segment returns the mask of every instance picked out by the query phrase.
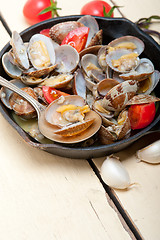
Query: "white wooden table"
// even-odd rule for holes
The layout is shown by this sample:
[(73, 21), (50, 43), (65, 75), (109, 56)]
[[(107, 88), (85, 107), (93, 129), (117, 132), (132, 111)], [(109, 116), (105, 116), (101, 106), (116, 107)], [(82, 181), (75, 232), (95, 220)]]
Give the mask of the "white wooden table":
[[(55, 156), (27, 145), (18, 134), (0, 114), (0, 131), (1, 135), (0, 154), (0, 239), (6, 240), (10, 239), (15, 240), (30, 240), (34, 239), (45, 240), (59, 239), (66, 240), (90, 239), (97, 240), (121, 240), (136, 239), (130, 228), (124, 220), (110, 198), (89, 164), (87, 160), (69, 159)], [(159, 206), (160, 198), (160, 165), (155, 166), (144, 163), (137, 163), (135, 154), (136, 150), (142, 146), (142, 142), (139, 141), (130, 147), (116, 154), (122, 161), (129, 173), (133, 182), (140, 183), (136, 186), (128, 191), (114, 191), (112, 192), (128, 215), (140, 236), (146, 240), (156, 240), (160, 239), (160, 210)], [(133, 21), (135, 21), (142, 17), (148, 17), (153, 14), (158, 15), (160, 12), (160, 7), (159, 0), (148, 1), (142, 0), (120, 0), (116, 2), (116, 5), (125, 6), (121, 9), (126, 17)], [(16, 30), (20, 32), (29, 26), (23, 18), (22, 9), (26, 0), (17, 1), (9, 0), (0, 3), (2, 13), (11, 30)], [(67, 2), (64, 0), (58, 0), (58, 5), (63, 8), (59, 15), (72, 15), (79, 14), (82, 6), (87, 2), (87, 0)], [(0, 22), (0, 50), (10, 40), (9, 36)], [(101, 165), (105, 158), (94, 159), (95, 166), (100, 169)], [(148, 138), (143, 139), (143, 144), (147, 143)], [(116, 9), (115, 16), (120, 16)], [(158, 30), (159, 25), (155, 26)]]

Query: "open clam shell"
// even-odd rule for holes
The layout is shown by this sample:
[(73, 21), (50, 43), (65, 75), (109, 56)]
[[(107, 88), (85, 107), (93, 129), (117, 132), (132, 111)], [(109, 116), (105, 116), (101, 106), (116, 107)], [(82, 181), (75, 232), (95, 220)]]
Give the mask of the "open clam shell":
[(22, 76), (22, 70), (20, 69), (10, 61), (9, 52), (8, 52), (4, 54), (2, 58), (2, 64), (5, 71), (11, 78), (18, 78), (16, 79), (20, 78), (21, 74)]
[(89, 32), (86, 44), (86, 48), (90, 43), (92, 38), (96, 35), (99, 30), (99, 26), (95, 18), (89, 15), (88, 15), (81, 17), (77, 22), (81, 23), (87, 27), (89, 28)]
[(50, 77), (45, 79), (39, 86), (48, 86), (56, 88), (63, 88), (67, 86), (71, 81), (73, 79), (73, 75), (69, 74), (60, 74), (56, 76), (52, 76)]
[(28, 49), (27, 48), (28, 52), (29, 58), (31, 62), (35, 69), (41, 69), (46, 68), (52, 65), (55, 65), (55, 53), (54, 46), (51, 39), (48, 37), (42, 34), (36, 34), (32, 36), (29, 42)]
[[(6, 107), (10, 109), (12, 109), (12, 108), (9, 101), (10, 98), (13, 93), (14, 92), (5, 87), (2, 87), (0, 91), (0, 94), (1, 100)], [(21, 81), (17, 79), (14, 79), (10, 81), (12, 83), (18, 87), (21, 88), (23, 88), (27, 86)]]
[(16, 60), (17, 65), (22, 69), (24, 70), (29, 68), (29, 61), (26, 48), (25, 44), (24, 44), (22, 39), (18, 32), (14, 31), (13, 30), (11, 41), (10, 39), (10, 44), (11, 44), (14, 56)]
[(100, 72), (101, 74), (102, 72), (102, 71), (98, 63), (98, 60), (96, 55), (89, 53), (87, 54), (86, 54), (82, 57), (81, 61), (81, 65), (84, 71), (89, 78), (92, 74), (92, 70), (96, 70)]
[(79, 69), (75, 72), (74, 76), (73, 87), (73, 92), (75, 95), (79, 95), (80, 96), (84, 98), (82, 99), (86, 99), (86, 82), (83, 74), (81, 69)]
[[(106, 61), (109, 67), (112, 69), (117, 72), (124, 73), (131, 72), (129, 71), (136, 69), (138, 65), (140, 60), (136, 53), (134, 53), (130, 50), (124, 49), (116, 49), (118, 50), (114, 50), (108, 53), (106, 57)], [(116, 61), (119, 61), (117, 66), (113, 63)], [(127, 56), (132, 56), (130, 57), (125, 57)], [(124, 59), (121, 61), (122, 57)]]
[(54, 70), (57, 66), (57, 64), (54, 65), (40, 69), (31, 68), (26, 71), (23, 71), (23, 74), (28, 76), (31, 77), (39, 78), (43, 76), (43, 77), (47, 75), (53, 71), (54, 71)]
[(138, 93), (139, 94), (143, 94), (141, 93), (149, 95), (155, 88), (159, 82), (160, 78), (160, 72), (156, 70), (148, 77), (148, 78), (144, 80), (139, 82)]
[(143, 41), (136, 37), (128, 35), (129, 36), (123, 36), (119, 38), (117, 38), (112, 41), (108, 44), (108, 46), (113, 48), (116, 49), (123, 48), (127, 49), (131, 49), (133, 51), (138, 53), (139, 56), (142, 52), (143, 52), (145, 47)]
[(76, 70), (77, 67), (79, 62), (79, 55), (75, 48), (69, 45), (63, 45), (61, 46), (60, 46), (55, 49), (56, 57), (56, 63), (57, 65), (56, 72), (63, 73), (71, 73)]
[(39, 120), (39, 125), (41, 126), (40, 130), (42, 134), (47, 132), (47, 138), (51, 139), (56, 142), (61, 143), (71, 144), (75, 143), (79, 143), (86, 140), (90, 138), (97, 133), (101, 126), (102, 121), (100, 116), (96, 113), (93, 111), (88, 112), (91, 113), (88, 115), (87, 113), (86, 117), (86, 121), (89, 119), (94, 119), (94, 121), (90, 127), (89, 127), (84, 131), (79, 134), (69, 137), (67, 137), (63, 136), (53, 133), (59, 129), (58, 127), (52, 124), (50, 124), (47, 120), (46, 122), (45, 113), (42, 114), (40, 119)]
[(103, 99), (102, 106), (108, 110), (115, 111), (120, 111), (125, 107), (127, 103), (136, 93), (138, 89), (138, 86), (137, 81), (133, 80), (130, 80), (120, 83), (111, 89), (106, 95)]
[(150, 95), (140, 94), (138, 95), (136, 95), (127, 102), (127, 105), (142, 104), (144, 104), (154, 102), (160, 101), (160, 98)]
[(109, 91), (115, 86), (120, 83), (118, 81), (114, 79), (108, 78), (109, 79), (105, 79), (101, 81), (97, 84), (97, 91), (100, 96), (104, 97), (108, 92)]
[(70, 104), (73, 104), (77, 106), (81, 106), (81, 107), (85, 105), (85, 100), (81, 97), (77, 95), (72, 95), (64, 97), (63, 97), (56, 100), (51, 104), (48, 107), (45, 112), (45, 116), (46, 120), (47, 121), (51, 124), (61, 127), (68, 125), (69, 123), (62, 119), (61, 118), (61, 113), (60, 113), (56, 111), (58, 107)]
[(135, 70), (125, 74), (120, 74), (119, 76), (124, 80), (128, 80), (133, 79), (139, 81), (141, 81), (149, 77), (154, 71), (154, 66), (152, 62), (148, 59), (146, 58), (142, 58), (142, 60), (141, 58), (138, 66)]

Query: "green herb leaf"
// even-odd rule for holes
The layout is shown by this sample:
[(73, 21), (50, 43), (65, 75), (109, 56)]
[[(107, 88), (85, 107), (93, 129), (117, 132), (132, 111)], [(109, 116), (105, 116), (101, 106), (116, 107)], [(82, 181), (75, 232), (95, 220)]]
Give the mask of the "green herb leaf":
[(56, 16), (57, 18), (59, 15), (57, 11), (57, 10), (61, 10), (61, 8), (58, 8), (57, 5), (57, 1), (53, 2), (53, 0), (50, 0), (50, 6), (42, 10), (38, 15), (44, 14), (48, 12), (51, 12), (53, 18), (54, 17)]
[(107, 14), (106, 9), (104, 5), (103, 7), (103, 11), (104, 17), (111, 17), (112, 14), (115, 8), (119, 8), (121, 6), (113, 6)]

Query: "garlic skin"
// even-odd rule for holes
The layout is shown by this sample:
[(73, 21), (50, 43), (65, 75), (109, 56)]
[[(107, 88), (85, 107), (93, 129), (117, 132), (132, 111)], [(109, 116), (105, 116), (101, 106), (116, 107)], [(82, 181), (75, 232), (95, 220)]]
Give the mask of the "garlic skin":
[(110, 157), (109, 155), (103, 163), (101, 167), (101, 175), (103, 180), (106, 184), (112, 188), (119, 189), (126, 189), (133, 184), (130, 183), (130, 177), (128, 173), (125, 168), (119, 160), (120, 159), (112, 155)]
[(137, 151), (136, 153), (139, 160), (142, 161), (149, 163), (156, 164), (160, 163), (160, 140), (158, 140), (144, 148), (141, 148), (143, 149)]

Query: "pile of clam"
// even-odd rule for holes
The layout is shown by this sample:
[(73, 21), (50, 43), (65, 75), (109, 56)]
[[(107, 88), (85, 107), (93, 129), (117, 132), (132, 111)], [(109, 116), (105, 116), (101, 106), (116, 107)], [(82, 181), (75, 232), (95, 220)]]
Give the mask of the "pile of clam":
[[(50, 38), (38, 33), (32, 36), (28, 43), (24, 43), (20, 35), (14, 30), (10, 43), (12, 47), (10, 51), (4, 54), (2, 60), (3, 67), (6, 73), (13, 79), (12, 82), (26, 91), (38, 101), (41, 101), (46, 107), (48, 104), (43, 96), (42, 86), (49, 86), (72, 95), (65, 97), (61, 97), (46, 108), (45, 117), (50, 124), (57, 127), (53, 134), (60, 136), (60, 142), (67, 142), (71, 143), (81, 141), (92, 136), (98, 131), (98, 139), (103, 144), (109, 144), (121, 139), (129, 137), (131, 131), (130, 122), (128, 116), (128, 105), (160, 101), (160, 99), (150, 95), (158, 83), (160, 78), (160, 74), (154, 67), (151, 61), (146, 58), (140, 58), (140, 54), (144, 51), (144, 43), (139, 39), (133, 36), (124, 36), (114, 40), (107, 45), (102, 46), (102, 36), (103, 34), (94, 18), (90, 16), (85, 16), (76, 21), (65, 22), (54, 25), (50, 30)], [(34, 108), (28, 103), (5, 88), (1, 88), (1, 100), (7, 107), (14, 110), (16, 114), (24, 118), (32, 118), (36, 116)], [(60, 45), (66, 35), (72, 30), (86, 25), (90, 29), (85, 49), (78, 53), (75, 48), (69, 45)]]

